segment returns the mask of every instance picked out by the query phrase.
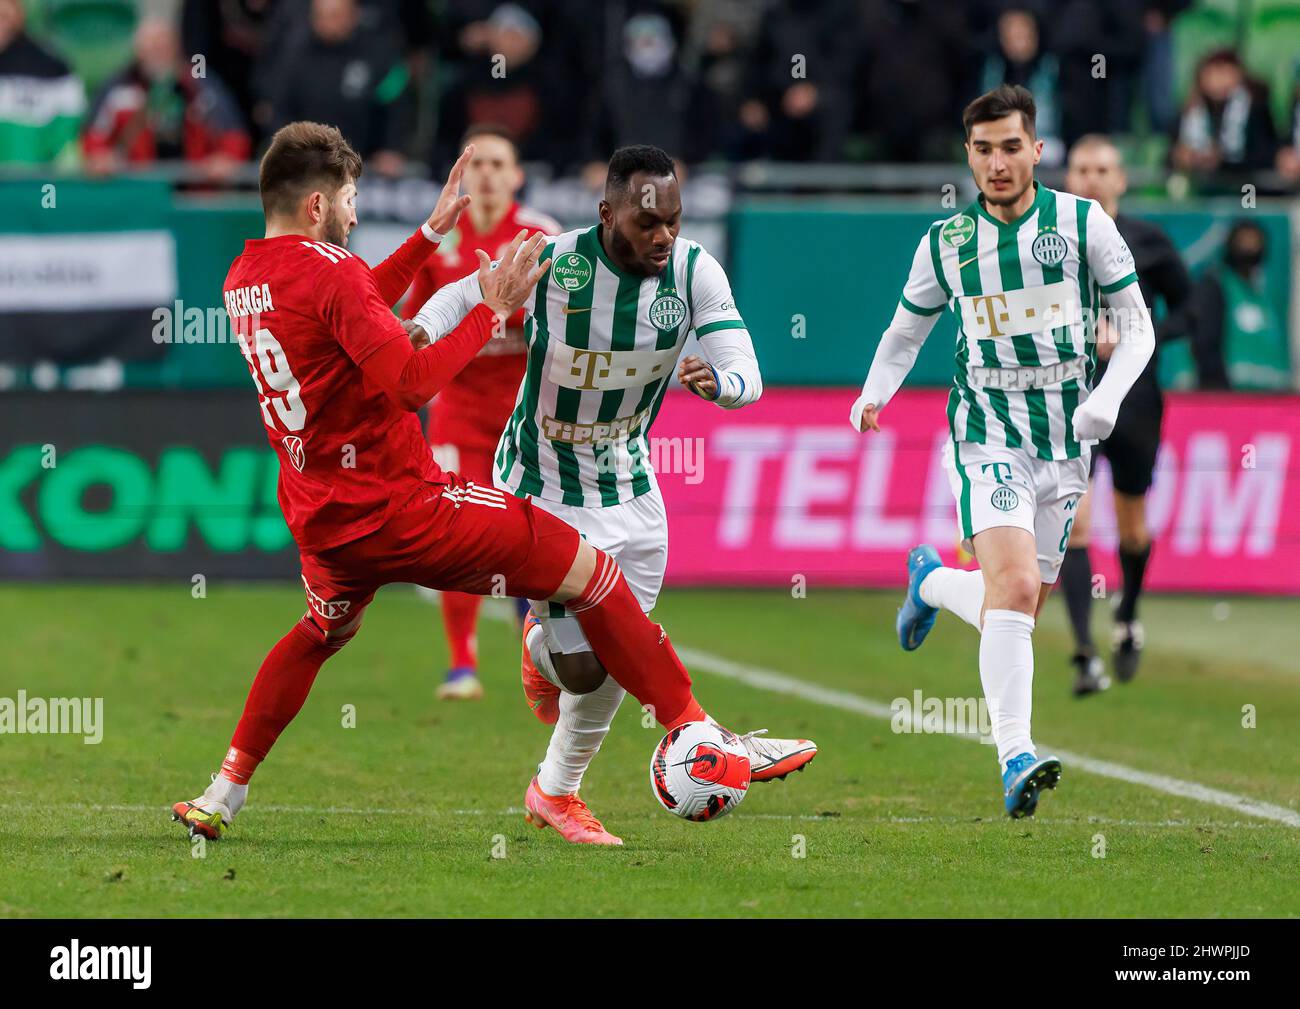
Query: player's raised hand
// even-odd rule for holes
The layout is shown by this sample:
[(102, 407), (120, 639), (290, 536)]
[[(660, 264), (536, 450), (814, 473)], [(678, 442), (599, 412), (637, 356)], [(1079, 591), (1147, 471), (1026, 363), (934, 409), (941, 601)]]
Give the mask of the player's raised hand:
[(679, 363), (678, 376), (679, 382), (693, 393), (707, 400), (716, 400), (719, 394), (716, 372), (707, 362), (697, 355), (688, 355)]
[(484, 302), (502, 319), (508, 318), (522, 306), (546, 268), (537, 264), (546, 239), (545, 235), (537, 233), (525, 242), (526, 229), (519, 232), (504, 251), (499, 261), (494, 264), (483, 250), (475, 250), (480, 264), (478, 276)]
[(455, 225), (461, 212), (471, 201), (470, 195), (460, 195), (461, 183), (465, 168), (474, 152), (474, 146), (469, 144), (453, 166), (435, 207), (428, 220), (428, 227), (439, 234), (447, 234)]

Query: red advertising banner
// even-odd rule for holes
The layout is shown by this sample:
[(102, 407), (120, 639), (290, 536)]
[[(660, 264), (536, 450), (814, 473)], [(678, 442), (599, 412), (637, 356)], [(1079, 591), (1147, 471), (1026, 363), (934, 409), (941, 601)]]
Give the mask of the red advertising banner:
[[(956, 511), (939, 453), (947, 436), (944, 390), (904, 390), (882, 414), (883, 432), (862, 437), (846, 420), (857, 390), (769, 388), (756, 405), (729, 412), (684, 394), (670, 397), (655, 425), (651, 448), (667, 505), (670, 531), (668, 582), (679, 585), (791, 585), (797, 575), (816, 585), (891, 586), (902, 585), (906, 550), (920, 542), (933, 542), (950, 564), (958, 561)], [(1300, 594), (1300, 397), (1195, 393), (1168, 395), (1156, 480), (1148, 499), (1148, 521), (1155, 543), (1147, 579), (1152, 590)], [(1108, 466), (1104, 458), (1097, 464), (1092, 529), (1094, 571), (1118, 579), (1115, 523)]]

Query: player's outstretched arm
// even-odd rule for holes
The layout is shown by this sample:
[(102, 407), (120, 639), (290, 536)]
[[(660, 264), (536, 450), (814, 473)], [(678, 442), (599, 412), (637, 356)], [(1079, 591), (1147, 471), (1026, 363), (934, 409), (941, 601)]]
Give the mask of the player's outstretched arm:
[(363, 372), (407, 410), (417, 410), (431, 399), (473, 359), (492, 336), (503, 329), (509, 316), (522, 306), (546, 268), (536, 264), (546, 237), (538, 235), (524, 244), (522, 230), (504, 253), (498, 269), (493, 269), (486, 255), (480, 251), (480, 271), (478, 279), (483, 291), (483, 300), (444, 338), (418, 351), (413, 349), (408, 338), (390, 340), (359, 364)]
[(850, 409), (850, 423), (858, 432), (879, 431), (879, 414), (900, 388), (946, 303), (946, 293), (937, 275), (938, 266), (932, 256), (929, 234), (918, 244), (909, 276), (893, 318), (880, 340), (861, 393)]
[(424, 331), (431, 342), (435, 342), (454, 329), (483, 298), (478, 276), (476, 272), (457, 281), (446, 284), (435, 292), (421, 306), (412, 321)]

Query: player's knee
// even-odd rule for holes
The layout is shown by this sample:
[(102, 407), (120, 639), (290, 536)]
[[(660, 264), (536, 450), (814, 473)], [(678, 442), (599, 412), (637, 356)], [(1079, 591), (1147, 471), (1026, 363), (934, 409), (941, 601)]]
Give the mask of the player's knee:
[(1014, 568), (997, 573), (996, 577), (986, 591), (987, 606), (991, 609), (1007, 609), (1032, 615), (1037, 609), (1042, 582), (1039, 573), (1035, 570)]
[(342, 648), (353, 639), (358, 631), (362, 621), (362, 614), (358, 614), (355, 618), (342, 626), (323, 629), (323, 643), (328, 647), (336, 651)]
[(598, 689), (606, 679), (607, 673), (604, 667), (592, 652), (580, 652), (569, 654), (553, 654), (552, 659), (557, 674), (566, 691), (576, 694), (586, 694)]

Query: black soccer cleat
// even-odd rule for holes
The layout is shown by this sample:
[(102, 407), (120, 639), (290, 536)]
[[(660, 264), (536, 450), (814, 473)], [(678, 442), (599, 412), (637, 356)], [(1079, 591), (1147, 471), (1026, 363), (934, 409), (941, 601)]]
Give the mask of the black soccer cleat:
[(1137, 620), (1127, 623), (1116, 623), (1113, 632), (1113, 664), (1116, 675), (1121, 682), (1126, 683), (1132, 681), (1136, 675), (1142, 651), (1144, 647), (1144, 629)]
[(1075, 667), (1076, 673), (1073, 689), (1073, 695), (1078, 698), (1105, 691), (1110, 685), (1110, 678), (1106, 675), (1103, 660), (1094, 654), (1076, 653), (1071, 659), (1071, 664)]

